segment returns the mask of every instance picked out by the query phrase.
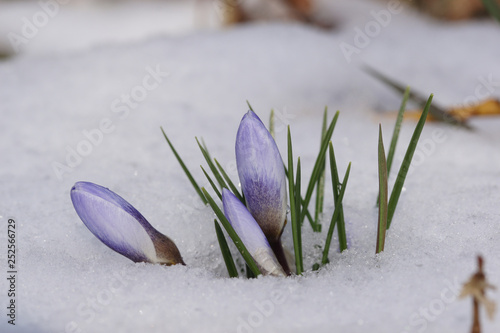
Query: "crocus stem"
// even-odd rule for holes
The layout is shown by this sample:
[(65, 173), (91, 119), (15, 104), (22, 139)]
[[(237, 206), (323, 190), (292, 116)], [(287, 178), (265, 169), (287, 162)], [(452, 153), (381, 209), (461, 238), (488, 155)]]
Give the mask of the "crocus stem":
[(290, 270), (282, 244), (281, 239), (279, 239), (275, 241), (269, 241), (269, 244), (275, 255), (278, 261), (287, 275), (290, 276), (291, 274), (291, 270)]

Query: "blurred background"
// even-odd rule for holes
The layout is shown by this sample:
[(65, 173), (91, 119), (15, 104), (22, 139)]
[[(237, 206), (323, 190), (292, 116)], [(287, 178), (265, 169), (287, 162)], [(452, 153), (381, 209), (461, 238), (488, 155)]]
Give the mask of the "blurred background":
[(156, 35), (180, 35), (202, 30), (223, 29), (236, 24), (243, 24), (254, 21), (262, 22), (277, 21), (294, 21), (315, 26), (321, 29), (334, 30), (350, 20), (359, 13), (355, 8), (362, 6), (388, 6), (391, 2), (396, 5), (402, 4), (414, 10), (447, 22), (485, 18), (487, 13), (481, 0), (298, 0), (128, 0), (124, 1), (114, 0), (0, 0), (0, 55), (4, 58), (16, 55), (29, 55), (71, 51), (85, 49), (107, 43), (129, 42)]

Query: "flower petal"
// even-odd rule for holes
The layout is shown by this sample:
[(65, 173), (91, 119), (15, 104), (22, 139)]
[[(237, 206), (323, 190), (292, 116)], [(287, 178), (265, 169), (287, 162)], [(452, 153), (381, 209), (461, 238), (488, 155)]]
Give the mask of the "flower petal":
[(243, 118), (239, 127), (236, 140), (236, 157), (238, 173), (248, 209), (260, 226), (267, 238), (271, 241), (279, 240), (285, 224), (287, 206), (286, 177), (283, 162), (276, 143), (258, 116), (251, 110)]
[(183, 263), (182, 258), (176, 246), (170, 239), (153, 228), (149, 223), (137, 210), (121, 197), (104, 187), (88, 182), (76, 182), (71, 191), (71, 198), (76, 212), (87, 227), (96, 237), (113, 250), (136, 262), (146, 262), (168, 264)]
[(244, 205), (228, 190), (224, 188), (222, 194), (224, 213), (234, 229), (255, 261), (261, 272), (264, 275), (287, 276), (278, 262), (266, 238), (258, 224)]

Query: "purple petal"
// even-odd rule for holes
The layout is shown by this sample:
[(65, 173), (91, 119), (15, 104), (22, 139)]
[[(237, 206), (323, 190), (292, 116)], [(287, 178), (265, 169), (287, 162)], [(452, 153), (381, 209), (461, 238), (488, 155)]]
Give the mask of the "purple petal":
[(176, 246), (170, 239), (153, 228), (149, 223), (137, 210), (121, 197), (104, 187), (88, 182), (76, 182), (71, 191), (71, 198), (75, 209), (80, 218), (91, 232), (106, 245), (117, 252), (136, 262), (147, 262), (168, 264), (184, 263)]
[(224, 213), (227, 218), (258, 266), (262, 274), (266, 275), (285, 276), (286, 275), (276, 258), (268, 242), (266, 237), (257, 223), (245, 206), (228, 190), (224, 188), (222, 194)]
[(251, 110), (243, 118), (239, 127), (236, 140), (236, 157), (238, 173), (248, 209), (260, 226), (267, 238), (271, 241), (279, 239), (285, 224), (287, 204), (286, 177), (281, 156), (277, 146), (271, 135), (257, 115)]

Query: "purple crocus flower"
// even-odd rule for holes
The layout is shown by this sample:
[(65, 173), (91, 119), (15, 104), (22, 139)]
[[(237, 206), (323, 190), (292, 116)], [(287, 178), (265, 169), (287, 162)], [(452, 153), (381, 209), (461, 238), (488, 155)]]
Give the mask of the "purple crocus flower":
[(228, 190), (224, 188), (222, 194), (222, 198), (224, 213), (234, 229), (239, 236), (263, 275), (285, 276), (286, 275), (281, 266), (278, 262), (268, 242), (266, 237), (253, 217), (247, 209), (235, 195)]
[(289, 270), (280, 239), (286, 222), (287, 202), (286, 177), (284, 166), (279, 150), (273, 138), (260, 119), (251, 109), (246, 113), (241, 121), (236, 138), (236, 158), (238, 174), (248, 209), (263, 231), (279, 261), (288, 274)]
[(236, 140), (236, 156), (237, 168), (242, 188), (247, 204), (248, 209), (270, 241), (275, 241), (279, 239), (285, 225), (287, 205), (286, 178), (283, 161), (277, 146), (271, 135), (257, 115), (251, 110), (243, 117), (238, 130)]
[(71, 190), (71, 199), (78, 215), (89, 230), (100, 240), (110, 248), (135, 262), (147, 262), (167, 265), (184, 264), (182, 257), (174, 242), (151, 226), (149, 222), (130, 204), (118, 195), (106, 188), (89, 182), (77, 182)]

